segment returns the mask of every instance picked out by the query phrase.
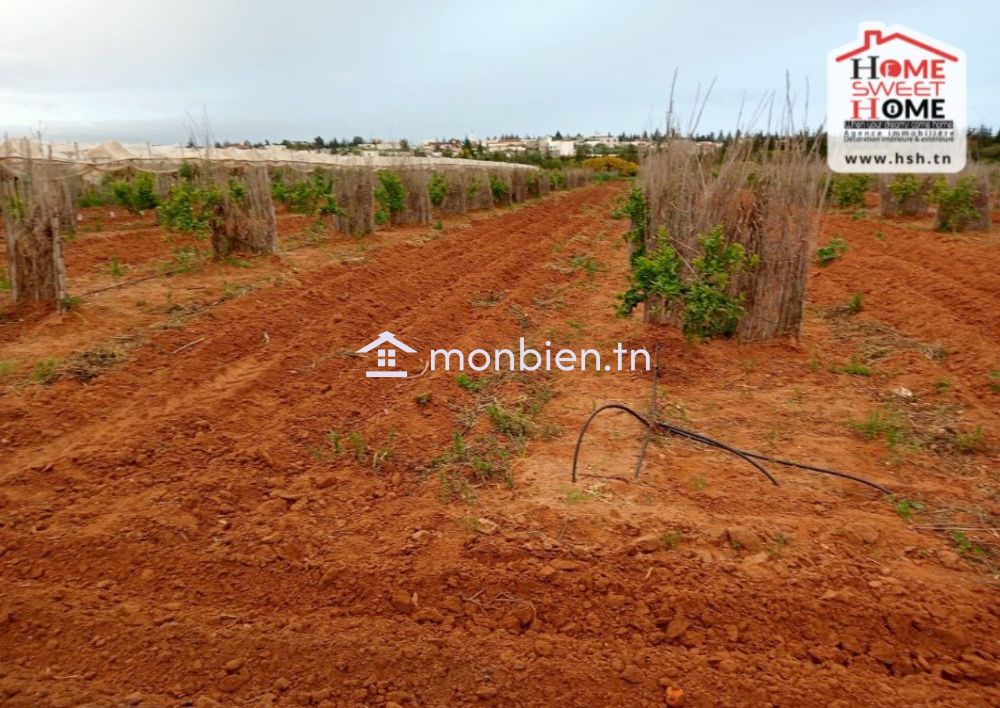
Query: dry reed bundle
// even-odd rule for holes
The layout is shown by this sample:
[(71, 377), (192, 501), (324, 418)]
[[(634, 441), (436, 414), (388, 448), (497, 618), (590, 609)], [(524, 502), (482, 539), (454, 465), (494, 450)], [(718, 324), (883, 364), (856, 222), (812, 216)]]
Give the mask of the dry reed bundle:
[[(693, 261), (700, 255), (700, 238), (721, 225), (726, 242), (741, 244), (748, 255), (756, 257), (756, 266), (734, 278), (730, 285), (730, 296), (742, 295), (743, 312), (734, 334), (743, 340), (760, 340), (788, 334), (798, 334), (801, 324), (809, 260), (819, 227), (823, 171), (816, 156), (798, 139), (779, 140), (755, 149), (753, 141), (738, 141), (722, 155), (703, 154), (693, 142), (674, 139), (644, 158), (641, 177), (648, 208), (645, 249), (652, 252), (660, 247), (660, 233), (683, 259), (686, 277), (694, 275)], [(678, 323), (678, 314), (664, 310), (661, 302), (646, 302), (646, 321)]]
[(429, 186), (431, 175), (430, 170), (419, 168), (398, 170), (399, 176), (406, 193), (403, 210), (396, 216), (395, 223), (402, 224), (429, 224), (431, 220), (431, 213), (432, 207), (429, 192)]
[(334, 186), (337, 204), (341, 207), (342, 214), (334, 216), (334, 226), (340, 232), (352, 235), (365, 235), (374, 231), (375, 224), (374, 219), (375, 201), (374, 197), (375, 181), (375, 174), (373, 170), (364, 167), (337, 169)]
[(514, 203), (525, 202), (529, 195), (528, 175), (526, 171), (522, 170), (515, 170), (511, 176), (511, 198)]
[(469, 198), (468, 193), (469, 188), (472, 183), (472, 178), (466, 169), (454, 169), (448, 171), (445, 175), (447, 185), (443, 201), (440, 206), (440, 210), (445, 213), (451, 213), (464, 214), (468, 209)]
[(176, 172), (159, 172), (154, 174), (154, 194), (161, 203), (165, 201), (169, 198), (171, 190), (180, 181)]
[(68, 174), (59, 180), (59, 211), (60, 229), (62, 233), (72, 234), (76, 233), (78, 210), (77, 204), (82, 188), (82, 181), (80, 177), (74, 174)]
[(977, 193), (973, 199), (972, 208), (976, 215), (970, 218), (967, 223), (967, 228), (982, 231), (989, 231), (992, 223), (992, 207), (993, 201), (988, 174), (983, 173), (976, 176)]
[(589, 184), (594, 173), (590, 169), (576, 168), (568, 168), (563, 171), (564, 181), (564, 188), (569, 189), (578, 188)]
[(550, 193), (551, 187), (550, 177), (548, 172), (541, 170), (535, 175), (536, 179), (534, 185), (538, 193), (533, 196), (542, 197), (546, 196)]
[(214, 255), (222, 258), (237, 251), (265, 254), (277, 253), (277, 230), (275, 212), (271, 197), (271, 183), (267, 167), (262, 165), (249, 165), (244, 167), (234, 168), (217, 167), (206, 170), (220, 195), (217, 207), (217, 218), (212, 221), (211, 237)]
[(879, 186), (881, 214), (886, 217), (919, 217), (926, 216), (929, 210), (929, 199), (935, 180), (930, 176), (918, 176), (909, 174), (879, 176)]
[(17, 177), (0, 173), (0, 195), (2, 199), (8, 274), (12, 298), (15, 303), (30, 300), (62, 304), (67, 296), (65, 267), (60, 239), (60, 213), (63, 201), (61, 179), (53, 174), (51, 164), (30, 159), (25, 161), (24, 171)]

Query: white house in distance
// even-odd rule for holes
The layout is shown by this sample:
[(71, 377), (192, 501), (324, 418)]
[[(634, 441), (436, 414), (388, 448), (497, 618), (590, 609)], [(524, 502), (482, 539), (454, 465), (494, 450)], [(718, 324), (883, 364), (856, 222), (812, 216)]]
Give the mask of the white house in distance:
[(398, 340), (392, 332), (383, 331), (376, 339), (360, 349), (356, 353), (365, 354), (376, 348), (377, 360), (377, 370), (366, 370), (366, 378), (407, 378), (408, 372), (404, 370), (395, 370), (397, 349), (410, 354), (417, 352), (412, 348)]
[(574, 140), (557, 140), (547, 137), (539, 139), (539, 149), (553, 157), (566, 157), (571, 158), (575, 156), (576, 152), (576, 145)]

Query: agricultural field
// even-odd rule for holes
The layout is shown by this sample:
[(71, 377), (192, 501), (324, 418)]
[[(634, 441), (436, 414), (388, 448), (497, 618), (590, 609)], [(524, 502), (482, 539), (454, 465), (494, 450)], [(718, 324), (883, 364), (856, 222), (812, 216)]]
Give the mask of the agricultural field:
[[(932, 215), (882, 217), (876, 190), (827, 203), (801, 268), (805, 302), (798, 337), (703, 338), (620, 312), (638, 250), (627, 180), (611, 179), (461, 213), (443, 213), (436, 204), (420, 223), (386, 223), (356, 236), (278, 203), (273, 253), (210, 255), (198, 234), (165, 230), (148, 211), (86, 206), (62, 246), (69, 293), (60, 311), (0, 297), (0, 697), (7, 705), (327, 705), (331, 706), (578, 705), (988, 705), (1000, 703), (1000, 336), (1000, 241), (995, 231), (940, 232)], [(373, 360), (355, 350), (386, 329), (415, 347), (500, 348), (521, 338), (611, 349), (618, 342), (656, 352), (656, 372), (457, 373), (414, 366), (407, 380), (365, 378)], [(655, 399), (655, 417), (749, 451), (858, 474), (892, 492), (795, 468), (768, 465), (781, 485), (773, 486), (744, 461), (686, 438), (652, 436), (620, 410), (596, 417), (581, 447), (576, 483), (570, 473), (579, 429), (597, 406), (616, 401), (648, 414)]]

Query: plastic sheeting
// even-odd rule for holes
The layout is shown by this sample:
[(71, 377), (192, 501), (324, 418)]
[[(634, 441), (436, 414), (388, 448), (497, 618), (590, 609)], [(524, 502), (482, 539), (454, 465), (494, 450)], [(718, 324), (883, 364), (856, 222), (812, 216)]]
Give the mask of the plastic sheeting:
[(60, 142), (43, 142), (27, 139), (5, 139), (0, 145), (0, 164), (6, 171), (16, 174), (24, 172), (26, 160), (42, 160), (59, 165), (59, 173), (82, 175), (107, 172), (130, 168), (148, 172), (168, 173), (177, 171), (183, 162), (204, 160), (233, 165), (251, 163), (287, 167), (306, 172), (319, 168), (423, 168), (439, 170), (453, 168), (485, 168), (495, 171), (538, 170), (535, 166), (488, 161), (435, 157), (358, 155), (337, 155), (316, 151), (291, 150), (283, 146), (250, 149), (236, 148), (192, 148), (176, 145), (123, 144), (113, 140), (89, 145)]

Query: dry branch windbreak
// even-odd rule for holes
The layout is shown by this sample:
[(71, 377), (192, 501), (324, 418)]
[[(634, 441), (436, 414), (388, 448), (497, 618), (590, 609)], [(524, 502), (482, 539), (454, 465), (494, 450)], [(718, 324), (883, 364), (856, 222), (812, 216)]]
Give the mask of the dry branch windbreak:
[[(430, 224), (434, 209), (443, 214), (507, 205), (547, 194), (553, 189), (578, 187), (590, 183), (591, 171), (571, 168), (547, 172), (534, 166), (465, 159), (397, 157), (361, 157), (281, 150), (190, 149), (157, 147), (127, 148), (114, 142), (83, 149), (75, 145), (40, 144), (27, 140), (6, 140), (0, 144), (0, 172), (3, 182), (8, 270), (15, 301), (30, 299), (60, 302), (66, 297), (66, 280), (59, 231), (73, 230), (80, 195), (100, 197), (113, 173), (117, 177), (112, 186), (143, 197), (144, 207), (127, 202), (128, 209), (139, 212), (159, 203), (158, 218), (211, 236), (214, 255), (221, 258), (235, 251), (268, 254), (279, 250), (272, 192), (274, 178), (293, 188), (311, 180), (312, 189), (301, 190), (324, 203), (312, 212), (329, 217), (338, 231), (354, 235), (370, 234), (379, 223)], [(396, 186), (389, 214), (379, 199), (386, 184)], [(177, 189), (189, 191), (187, 201), (173, 199)], [(173, 219), (164, 220), (163, 208), (172, 203)], [(431, 202), (432, 179), (438, 180), (434, 187), (441, 203)], [(192, 199), (199, 204), (198, 214), (189, 213)]]
[(879, 175), (879, 181), (880, 205), (882, 216), (891, 218), (900, 216), (913, 217), (921, 217), (926, 215), (929, 209), (929, 199), (934, 182), (933, 177), (928, 175), (899, 174), (901, 175)]
[[(640, 176), (648, 208), (642, 248), (651, 254), (666, 243), (678, 252), (688, 277), (694, 275), (694, 260), (700, 256), (700, 239), (720, 225), (728, 242), (740, 244), (758, 263), (732, 279), (729, 295), (740, 298), (743, 311), (733, 334), (744, 340), (762, 340), (788, 334), (798, 334), (801, 324), (810, 254), (818, 232), (824, 170), (817, 157), (798, 139), (759, 143), (752, 140), (737, 141), (722, 152), (705, 152), (692, 142), (674, 138), (644, 157)], [(646, 321), (680, 323), (682, 313), (656, 299), (646, 302)]]
[(213, 251), (216, 256), (223, 257), (237, 251), (261, 254), (272, 254), (278, 251), (276, 218), (271, 195), (271, 184), (267, 167), (260, 165), (252, 165), (236, 168), (217, 167), (210, 168), (210, 180), (214, 188), (220, 196), (217, 208), (217, 218), (213, 220), (211, 232)]
[(0, 197), (3, 201), (3, 210), (8, 279), (10, 283), (12, 298), (15, 303), (30, 300), (42, 302), (62, 303), (66, 297), (66, 277), (60, 233), (60, 214), (66, 215), (66, 193), (53, 165), (44, 161), (32, 161), (18, 177), (0, 172)]

